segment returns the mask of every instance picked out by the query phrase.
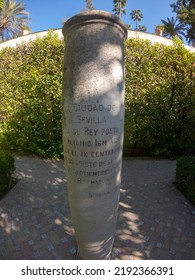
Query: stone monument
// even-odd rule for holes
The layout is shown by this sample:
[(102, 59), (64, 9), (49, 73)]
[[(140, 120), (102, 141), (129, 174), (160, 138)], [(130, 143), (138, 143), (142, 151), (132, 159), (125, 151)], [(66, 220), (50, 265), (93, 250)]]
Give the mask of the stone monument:
[(124, 43), (127, 33), (126, 27), (120, 19), (112, 14), (96, 10), (88, 12), (81, 13), (71, 18), (64, 24), (63, 33), (65, 40), (64, 66), (63, 73), (63, 142), (65, 167), (68, 189), (68, 198), (79, 251), (82, 259), (98, 260), (110, 259), (114, 240), (120, 190), (124, 125)]

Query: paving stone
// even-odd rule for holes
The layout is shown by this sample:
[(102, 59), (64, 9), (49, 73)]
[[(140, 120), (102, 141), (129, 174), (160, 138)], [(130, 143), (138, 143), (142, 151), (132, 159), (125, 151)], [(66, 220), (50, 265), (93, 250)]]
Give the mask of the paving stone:
[(31, 247), (34, 243), (34, 240), (29, 240), (28, 243)]
[(194, 237), (194, 235), (195, 233), (191, 232), (189, 232), (188, 235), (190, 237)]
[(166, 226), (166, 227), (171, 228), (172, 224), (171, 226), (171, 223), (167, 223)]
[(5, 243), (5, 239), (3, 238), (1, 238), (0, 241), (0, 245), (3, 245)]
[(54, 249), (54, 248), (53, 244), (49, 244), (47, 247), (49, 251), (53, 251)]
[(35, 227), (38, 229), (40, 229), (42, 227), (40, 223), (36, 224), (35, 223)]
[(72, 255), (76, 254), (76, 248), (74, 247), (73, 246), (70, 250), (70, 252)]
[(164, 243), (158, 242), (156, 245), (157, 248), (162, 248), (163, 244)]
[(144, 236), (144, 239), (147, 243), (150, 239), (150, 237), (148, 236)]
[(41, 250), (47, 249), (47, 247), (51, 242), (47, 239), (43, 239), (36, 241), (32, 247), (34, 251), (39, 251), (37, 250), (43, 251)]
[(162, 237), (166, 238), (168, 234), (166, 233), (168, 232), (164, 232), (162, 231), (160, 235)]
[[(176, 162), (167, 160), (156, 160), (124, 159), (123, 165), (122, 178), (123, 185), (121, 189), (121, 205), (119, 209), (119, 216), (113, 252), (115, 259), (129, 260), (136, 259), (174, 259), (195, 260), (195, 242), (194, 238), (195, 234), (195, 217), (193, 214), (194, 209), (171, 183), (174, 179)], [(19, 192), (14, 189), (0, 202), (0, 215), (3, 215), (0, 220), (9, 223), (7, 229), (11, 231), (9, 235), (2, 226), (0, 228), (0, 259), (34, 259), (69, 260), (74, 259), (76, 252), (76, 245), (73, 227), (71, 222), (67, 199), (67, 193), (64, 178), (65, 177), (63, 161), (53, 161), (34, 158), (16, 157), (16, 174), (20, 174), (21, 179), (18, 185)], [(60, 179), (56, 181), (54, 177)], [(125, 209), (122, 205), (126, 205)], [(56, 223), (59, 219), (60, 223)]]
[(43, 233), (45, 234), (41, 234), (41, 238), (43, 239), (47, 239), (48, 238), (47, 234)]
[(22, 256), (23, 257), (28, 260), (29, 259), (31, 259), (32, 255), (32, 251), (28, 245), (28, 244), (23, 243), (21, 246)]
[(172, 255), (176, 254), (175, 253), (175, 249), (171, 248), (170, 247), (169, 253)]
[(33, 251), (33, 259), (36, 260), (41, 260), (42, 259), (42, 255), (39, 251), (35, 251), (34, 253)]
[(187, 247), (190, 248), (192, 248), (192, 243), (187, 243)]

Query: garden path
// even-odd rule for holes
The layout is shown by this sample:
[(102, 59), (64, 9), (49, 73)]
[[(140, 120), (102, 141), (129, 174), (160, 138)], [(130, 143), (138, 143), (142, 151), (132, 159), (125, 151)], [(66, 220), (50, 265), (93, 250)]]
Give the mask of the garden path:
[[(123, 158), (122, 184), (116, 235), (113, 251), (113, 259), (123, 260), (128, 259), (159, 260), (180, 259), (195, 260), (195, 223), (194, 208), (174, 186), (176, 161), (172, 160), (165, 160), (130, 158)], [(16, 156), (16, 176), (21, 179), (16, 186), (0, 201), (0, 259), (8, 260), (13, 259), (43, 259), (53, 259), (70, 260), (74, 258), (76, 252), (74, 232), (71, 222), (67, 199), (66, 183), (63, 160), (51, 160), (32, 157), (22, 157)]]

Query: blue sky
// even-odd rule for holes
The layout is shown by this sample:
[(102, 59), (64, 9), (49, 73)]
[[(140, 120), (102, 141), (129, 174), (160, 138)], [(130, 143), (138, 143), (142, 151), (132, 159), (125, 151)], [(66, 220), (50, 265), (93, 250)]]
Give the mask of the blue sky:
[[(31, 23), (31, 28), (33, 32), (56, 28), (61, 28), (63, 19), (67, 19), (76, 14), (80, 12), (85, 6), (85, 0), (20, 0), (16, 2), (24, 2), (26, 5), (26, 10), (30, 13)], [(136, 24), (131, 20), (129, 15), (132, 9), (140, 9), (144, 16), (144, 17), (140, 23), (140, 25), (145, 25), (147, 28), (147, 32), (153, 33), (155, 29), (155, 25), (161, 24), (161, 19), (166, 19), (168, 17), (174, 16), (170, 7), (170, 4), (174, 3), (174, 0), (127, 0), (127, 4), (126, 9), (127, 15), (123, 17), (124, 22), (130, 24), (134, 30)], [(96, 9), (112, 12), (113, 6), (113, 0), (94, 0), (93, 3)]]

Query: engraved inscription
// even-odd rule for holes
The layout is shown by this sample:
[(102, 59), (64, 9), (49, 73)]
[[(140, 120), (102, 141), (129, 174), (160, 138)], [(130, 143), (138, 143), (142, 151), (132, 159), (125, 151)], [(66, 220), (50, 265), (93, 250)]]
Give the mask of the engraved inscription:
[[(110, 104), (106, 105), (100, 104), (74, 104), (65, 106), (65, 111), (68, 122), (67, 126), (66, 135), (64, 142), (64, 157), (67, 163), (69, 171), (77, 184), (87, 186), (95, 191), (96, 186), (101, 189), (100, 193), (104, 194), (103, 189), (109, 189), (112, 184), (112, 181), (116, 180), (120, 167), (116, 159), (121, 157), (122, 150), (121, 146), (122, 138), (120, 127), (116, 126), (119, 124), (111, 121), (111, 112), (115, 112), (119, 109), (116, 104)], [(90, 191), (90, 195), (93, 195), (93, 191)]]
[(77, 115), (77, 123), (79, 124), (83, 123), (84, 124), (101, 124), (106, 123), (106, 118), (104, 116), (92, 117)]

